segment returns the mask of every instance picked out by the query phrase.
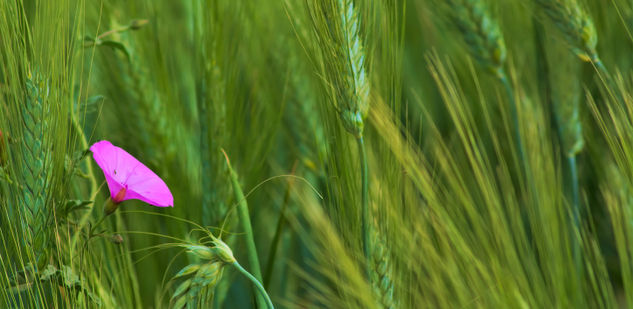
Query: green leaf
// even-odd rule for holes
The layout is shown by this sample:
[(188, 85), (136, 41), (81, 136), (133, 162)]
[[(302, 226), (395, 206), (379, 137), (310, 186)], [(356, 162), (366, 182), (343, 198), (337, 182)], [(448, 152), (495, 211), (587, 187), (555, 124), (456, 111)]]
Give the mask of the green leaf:
[(69, 266), (63, 265), (61, 269), (61, 273), (63, 281), (64, 286), (68, 287), (69, 288), (73, 288), (81, 285), (79, 278)]
[(69, 214), (75, 211), (89, 209), (88, 205), (92, 204), (93, 202), (94, 201), (84, 200), (66, 200), (65, 204), (63, 209), (65, 214)]
[(104, 41), (99, 41), (98, 45), (107, 46), (120, 51), (124, 53), (128, 61), (130, 61), (130, 55), (127, 49), (124, 44), (116, 41), (108, 40), (102, 40)]
[(48, 264), (44, 270), (40, 272), (40, 280), (44, 281), (49, 280), (54, 276), (55, 276), (58, 274), (59, 270), (54, 266), (50, 264)]

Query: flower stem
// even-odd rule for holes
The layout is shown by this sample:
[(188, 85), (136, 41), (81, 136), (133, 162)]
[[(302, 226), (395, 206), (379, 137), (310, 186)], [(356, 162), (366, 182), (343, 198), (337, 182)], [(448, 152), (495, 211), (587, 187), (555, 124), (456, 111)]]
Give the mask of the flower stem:
[[(271, 300), (269, 296), (260, 282), (260, 281), (243, 268), (236, 260), (234, 263), (233, 261), (233, 266), (237, 269), (253, 283), (258, 291), (261, 297), (265, 298), (265, 303), (267, 308), (274, 309), (274, 307)], [(261, 305), (258, 305), (259, 308), (261, 308)]]
[(361, 184), (362, 188), (361, 199), (361, 226), (363, 241), (363, 252), (365, 257), (366, 267), (366, 271), (369, 279), (369, 273), (370, 255), (371, 249), (370, 244), (369, 221), (369, 184), (368, 167), (366, 151), (364, 141), (362, 135), (357, 138), (357, 139), (360, 156), (361, 172)]
[[(260, 281), (262, 280), (262, 275), (253, 234), (252, 227), (249, 215), (249, 211), (246, 199), (240, 186), (237, 175), (232, 168), (227, 154), (222, 150), (225, 156), (230, 174), (235, 196), (238, 203), (238, 210), (239, 220), (246, 237), (246, 245), (248, 257), (248, 260), (255, 278)], [(261, 296), (256, 297), (259, 309), (263, 307), (263, 300)]]

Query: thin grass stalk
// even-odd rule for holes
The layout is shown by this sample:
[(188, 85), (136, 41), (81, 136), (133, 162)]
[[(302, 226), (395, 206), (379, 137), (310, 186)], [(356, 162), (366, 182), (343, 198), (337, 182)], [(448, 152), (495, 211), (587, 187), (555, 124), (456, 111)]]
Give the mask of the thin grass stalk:
[[(264, 288), (268, 288), (270, 283), (275, 262), (275, 257), (277, 253), (283, 229), (286, 223), (286, 210), (288, 206), (290, 199), (290, 194), (292, 187), (293, 182), (291, 179), (288, 184), (285, 192), (282, 206), (279, 213), (279, 217), (277, 223), (274, 236), (271, 242), (267, 263), (264, 274), (263, 279)], [(296, 163), (291, 174), (294, 175), (295, 173)]]
[(515, 146), (519, 155), (519, 158), (522, 164), (523, 171), (529, 178), (529, 162), (527, 158), (521, 136), (520, 127), (520, 123), (518, 111), (518, 103), (516, 99), (514, 91), (505, 73), (503, 71), (499, 73), (498, 77), (504, 87), (509, 103), (510, 112), (511, 118), (513, 125), (513, 134), (515, 141)]
[[(247, 202), (238, 180), (238, 176), (232, 168), (227, 154), (223, 151), (225, 156), (227, 165), (230, 175), (238, 208), (239, 220), (246, 237), (246, 244), (248, 260), (252, 270), (253, 274), (258, 281), (262, 281), (262, 275), (256, 248)], [(259, 309), (265, 305), (265, 300), (260, 294), (256, 293), (256, 298)]]
[(197, 102), (200, 131), (200, 156), (202, 168), (201, 174), (202, 182), (202, 221), (203, 225), (208, 226), (213, 222), (210, 220), (218, 218), (212, 218), (212, 182), (211, 178), (213, 174), (212, 173), (211, 161), (209, 143), (208, 115), (207, 108), (206, 83), (206, 78), (203, 77), (199, 85)]
[(571, 201), (571, 209), (572, 223), (570, 232), (570, 236), (572, 255), (576, 270), (577, 275), (581, 278), (583, 271), (583, 260), (580, 241), (576, 236), (579, 231), (580, 233), (581, 223), (580, 211), (579, 188), (579, 182), (578, 177), (576, 155), (566, 157), (568, 178), (568, 194)]
[[(569, 172), (569, 178), (570, 190), (573, 212), (574, 226), (580, 226), (580, 209), (579, 190), (579, 186), (577, 166), (577, 162), (576, 155), (568, 156), (567, 160)], [(581, 254), (578, 251), (576, 255)]]
[[(363, 137), (360, 135), (357, 139), (360, 156), (361, 176), (361, 184), (362, 188), (361, 193), (362, 200), (361, 201), (361, 211), (362, 215), (361, 226), (363, 238), (363, 251), (366, 258), (366, 262), (369, 263), (372, 250), (372, 244), (370, 236), (370, 229), (369, 224), (370, 220), (369, 215), (369, 174), (366, 150)], [(368, 278), (370, 278), (370, 274), (368, 273)]]
[[(89, 200), (93, 202), (91, 208), (80, 218), (78, 227), (76, 231), (82, 231), (89, 219), (95, 207), (94, 203), (98, 190), (98, 186), (93, 170), (92, 165), (92, 161), (89, 159), (87, 159), (85, 164), (86, 168), (86, 173), (90, 181), (90, 187)], [(89, 147), (84, 131), (78, 119), (77, 115), (73, 110), (71, 117), (73, 127), (78, 135), (81, 145), (83, 151), (87, 151)], [(81, 232), (76, 232), (73, 236), (71, 242), (70, 251), (71, 249), (71, 258), (72, 258), (74, 250)]]

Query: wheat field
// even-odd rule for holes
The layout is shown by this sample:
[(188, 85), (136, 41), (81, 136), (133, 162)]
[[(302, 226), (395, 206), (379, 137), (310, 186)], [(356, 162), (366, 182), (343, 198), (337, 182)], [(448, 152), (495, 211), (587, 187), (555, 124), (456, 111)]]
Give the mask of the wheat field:
[(0, 308), (633, 308), (633, 2), (622, 0), (236, 0), (1, 0), (0, 5)]

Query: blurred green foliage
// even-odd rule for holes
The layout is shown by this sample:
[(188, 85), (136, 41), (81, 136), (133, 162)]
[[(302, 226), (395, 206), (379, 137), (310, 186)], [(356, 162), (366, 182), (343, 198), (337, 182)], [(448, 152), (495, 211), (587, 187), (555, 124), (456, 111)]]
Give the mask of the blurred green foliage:
[[(246, 198), (265, 289), (277, 308), (516, 308), (624, 308), (633, 306), (633, 98), (631, 90), (633, 5), (628, 1), (574, 0), (492, 1), (484, 0), (229, 1), (225, 0), (162, 1), (6, 0), (0, 4), (0, 307), (56, 307), (169, 308), (189, 300), (200, 307), (255, 308), (256, 289), (240, 273), (186, 252), (181, 244), (211, 246), (208, 232), (223, 240), (249, 272), (253, 268), (238, 210), (224, 149)], [(126, 150), (164, 179), (174, 196), (174, 208), (156, 208), (135, 200), (125, 202), (97, 228), (108, 194), (103, 175), (87, 150), (92, 143), (104, 139)], [(347, 118), (363, 123), (361, 133), (367, 153), (370, 222), (375, 251), (368, 262), (363, 252), (361, 156)], [(367, 281), (366, 266), (373, 271)]]

